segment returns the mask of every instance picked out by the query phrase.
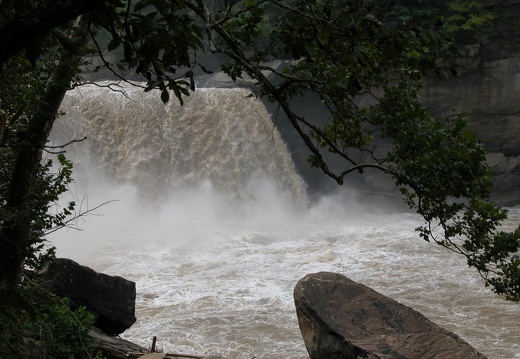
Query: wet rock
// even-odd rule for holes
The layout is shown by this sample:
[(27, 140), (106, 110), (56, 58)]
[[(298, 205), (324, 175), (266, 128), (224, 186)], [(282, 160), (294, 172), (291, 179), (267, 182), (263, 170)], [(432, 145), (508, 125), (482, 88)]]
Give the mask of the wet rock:
[(419, 359), (423, 358), (436, 359), (446, 358), (455, 359), (482, 359), (486, 357), (479, 353), (466, 342), (455, 334), (444, 329), (429, 320), (420, 313), (361, 284), (356, 283), (341, 274), (323, 272), (308, 275), (299, 281), (294, 290), (294, 297), (299, 324), (308, 351), (311, 359), (348, 359), (352, 358)]
[(97, 272), (90, 268), (81, 265), (69, 259), (60, 258), (49, 262), (39, 274), (42, 285), (58, 296), (70, 298), (73, 306), (84, 306), (95, 315), (96, 319), (94, 325), (106, 333), (112, 335), (120, 334), (136, 322), (135, 311), (136, 292), (135, 283), (118, 276), (112, 276)]

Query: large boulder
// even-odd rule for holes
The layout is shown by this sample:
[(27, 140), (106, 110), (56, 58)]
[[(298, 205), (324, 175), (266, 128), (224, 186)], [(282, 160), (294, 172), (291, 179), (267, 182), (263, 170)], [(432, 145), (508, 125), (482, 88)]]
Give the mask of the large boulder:
[(323, 272), (308, 275), (299, 281), (294, 290), (294, 297), (299, 324), (303, 338), (311, 359), (351, 359), (364, 358), (405, 359), (439, 359), (443, 358), (458, 359), (482, 359), (486, 357), (479, 353), (466, 342), (455, 334), (440, 327), (429, 320), (420, 313), (361, 284), (356, 283), (341, 274)]
[(135, 283), (118, 276), (112, 276), (97, 272), (90, 268), (79, 264), (69, 259), (60, 258), (49, 262), (40, 272), (40, 279), (43, 286), (56, 295), (70, 298), (73, 306), (84, 306), (95, 315), (96, 319), (94, 325), (106, 333), (112, 335), (120, 334), (136, 322), (135, 311), (136, 292)]

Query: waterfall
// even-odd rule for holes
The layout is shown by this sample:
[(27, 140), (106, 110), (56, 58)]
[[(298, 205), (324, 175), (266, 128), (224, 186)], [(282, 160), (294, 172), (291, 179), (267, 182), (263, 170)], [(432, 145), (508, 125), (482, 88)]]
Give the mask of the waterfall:
[(209, 184), (222, 196), (230, 200), (240, 200), (251, 199), (262, 195), (261, 187), (268, 183), (286, 200), (301, 208), (305, 207), (307, 202), (304, 182), (296, 172), (288, 150), (264, 105), (248, 90), (237, 88), (230, 89), (208, 88), (199, 89), (186, 98), (182, 107), (175, 97), (164, 106), (157, 91), (143, 92), (143, 88), (127, 87), (115, 91), (107, 87), (107, 82), (103, 87), (92, 85), (81, 86), (68, 93), (62, 105), (65, 115), (58, 119), (53, 134), (53, 141), (65, 143), (73, 139), (88, 137), (85, 141), (67, 148), (68, 156), (72, 158), (79, 176), (85, 179), (95, 168), (116, 182), (134, 185), (143, 196), (153, 200), (166, 197), (172, 192)]

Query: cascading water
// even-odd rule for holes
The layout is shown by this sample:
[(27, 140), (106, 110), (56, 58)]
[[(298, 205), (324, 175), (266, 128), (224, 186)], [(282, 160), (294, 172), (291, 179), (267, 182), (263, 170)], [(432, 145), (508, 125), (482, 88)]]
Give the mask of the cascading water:
[[(59, 231), (50, 239), (58, 247), (58, 255), (72, 258), (99, 271), (128, 278), (137, 284), (137, 323), (121, 336), (146, 346), (154, 335), (158, 337), (158, 345), (166, 351), (225, 356), (233, 359), (260, 358), (299, 359), (307, 357), (295, 314), (292, 291), (297, 281), (309, 272), (332, 271), (342, 273), (418, 310), (440, 325), (457, 333), (490, 358), (520, 358), (520, 307), (491, 294), (482, 284), (475, 272), (467, 268), (462, 258), (437, 246), (421, 241), (413, 229), (422, 222), (414, 215), (380, 210), (369, 212), (355, 193), (339, 192), (307, 207), (304, 185), (295, 171), (286, 148), (262, 104), (242, 89), (199, 89), (187, 100), (183, 108), (173, 101), (163, 107), (157, 93), (144, 93), (139, 89), (126, 89), (126, 95), (87, 85), (71, 92), (64, 102), (65, 117), (60, 120), (54, 133), (55, 142), (62, 143), (87, 136), (87, 140), (72, 145), (67, 154), (76, 165), (78, 199), (86, 192), (91, 206), (107, 200), (119, 199), (95, 211), (100, 216), (88, 216), (80, 231)], [(520, 221), (520, 210), (514, 208), (511, 224)]]
[[(155, 90), (145, 94), (141, 88), (127, 88), (115, 93), (107, 87), (84, 86), (69, 94), (63, 104), (67, 115), (57, 123), (54, 135), (63, 138), (74, 136), (86, 136), (89, 140), (70, 151), (77, 163), (88, 171), (94, 166), (118, 182), (134, 185), (148, 197), (155, 198), (167, 196), (171, 191), (200, 185), (203, 181), (209, 181), (220, 194), (228, 197), (242, 199), (256, 195), (255, 187), (269, 178), (282, 195), (300, 207), (306, 207), (305, 185), (296, 173), (286, 147), (262, 103), (253, 98), (247, 98), (252, 92), (242, 89), (200, 89), (187, 98), (183, 107), (174, 99), (164, 106)], [(82, 152), (80, 157), (74, 149)]]

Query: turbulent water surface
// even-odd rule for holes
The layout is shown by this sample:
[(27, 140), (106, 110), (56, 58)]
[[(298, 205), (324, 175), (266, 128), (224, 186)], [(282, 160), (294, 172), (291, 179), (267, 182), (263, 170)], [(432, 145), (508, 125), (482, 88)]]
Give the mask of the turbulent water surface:
[[(165, 351), (204, 355), (221, 355), (235, 359), (249, 358), (298, 359), (307, 357), (296, 319), (292, 291), (298, 280), (308, 273), (330, 271), (341, 273), (420, 311), (436, 323), (458, 334), (490, 358), (520, 358), (520, 307), (494, 295), (484, 287), (476, 272), (466, 268), (463, 258), (419, 239), (414, 229), (421, 223), (417, 216), (365, 205), (363, 197), (351, 192), (325, 197), (305, 210), (306, 197), (283, 144), (272, 145), (280, 139), (270, 126), (235, 128), (232, 124), (215, 139), (206, 132), (217, 132), (212, 122), (243, 109), (255, 108), (257, 119), (263, 111), (245, 100), (245, 92), (232, 93), (229, 107), (217, 111), (219, 101), (195, 109), (210, 114), (196, 129), (183, 131), (191, 122), (172, 123), (175, 112), (191, 119), (197, 117), (175, 108), (167, 108), (168, 114), (160, 116), (119, 97), (110, 101), (97, 89), (87, 89), (67, 97), (68, 122), (78, 122), (70, 129), (59, 129), (66, 138), (85, 134), (99, 144), (82, 144), (90, 150), (70, 153), (83, 173), (77, 191), (80, 200), (86, 191), (90, 206), (111, 199), (118, 200), (100, 208), (81, 225), (82, 231), (61, 231), (50, 238), (58, 248), (58, 255), (72, 258), (99, 271), (133, 280), (137, 283), (136, 324), (121, 336), (148, 347), (153, 336), (158, 337), (158, 346)], [(145, 117), (157, 116), (145, 124), (151, 131), (130, 127), (136, 112)], [(208, 90), (200, 96), (208, 99), (230, 95), (229, 90)], [(204, 131), (208, 136), (205, 141), (193, 142), (197, 135), (189, 131)], [(513, 208), (511, 223), (520, 222), (520, 209)], [(129, 125), (111, 121), (118, 116), (129, 120)], [(254, 139), (272, 140), (268, 147)], [(83, 123), (98, 117), (98, 125)], [(179, 155), (188, 158), (188, 163), (179, 160)], [(237, 174), (226, 178), (229, 170)]]

